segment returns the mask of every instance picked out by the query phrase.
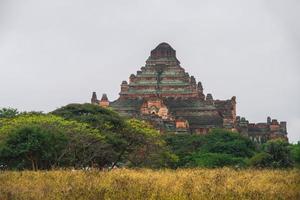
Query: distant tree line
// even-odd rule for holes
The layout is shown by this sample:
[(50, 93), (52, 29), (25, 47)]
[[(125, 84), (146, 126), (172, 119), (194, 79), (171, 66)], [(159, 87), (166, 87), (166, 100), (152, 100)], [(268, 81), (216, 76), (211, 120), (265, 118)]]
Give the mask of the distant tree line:
[(249, 167), (264, 168), (287, 168), (300, 166), (300, 144), (291, 144), (282, 140), (272, 140), (262, 145), (257, 144), (238, 133), (216, 128), (206, 135), (183, 135), (171, 133), (161, 134), (146, 122), (135, 119), (130, 119), (119, 116), (115, 111), (90, 104), (70, 104), (46, 114), (39, 112), (19, 112), (15, 109), (9, 108), (0, 109), (0, 169), (11, 169), (22, 170), (26, 169), (39, 170), (62, 168), (74, 168), (78, 169), (89, 167), (100, 168), (131, 167), (138, 168), (142, 167), (151, 168), (187, 168), (198, 167), (213, 168), (227, 166), (239, 168)]

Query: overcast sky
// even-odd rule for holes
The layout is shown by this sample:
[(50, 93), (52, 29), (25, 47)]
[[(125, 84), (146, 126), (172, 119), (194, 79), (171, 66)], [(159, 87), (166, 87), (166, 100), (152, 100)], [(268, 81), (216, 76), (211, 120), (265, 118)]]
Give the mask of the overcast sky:
[(300, 140), (300, 0), (235, 0), (206, 1), (200, 0), (191, 1), (187, 0), (114, 0), (81, 0), (0, 0), (0, 107), (12, 107), (27, 111), (34, 110), (47, 112), (72, 102), (89, 102), (92, 91), (96, 91), (100, 97), (102, 93), (107, 93), (110, 100), (115, 100), (120, 90), (120, 83), (143, 66), (151, 51), (161, 42), (168, 42), (177, 52), (178, 59), (189, 74), (195, 76), (197, 81), (202, 81), (205, 93), (212, 93), (215, 99), (227, 99), (237, 96), (237, 114), (245, 117), (251, 122), (265, 122), (268, 116), (287, 122), (290, 141), (294, 142)]

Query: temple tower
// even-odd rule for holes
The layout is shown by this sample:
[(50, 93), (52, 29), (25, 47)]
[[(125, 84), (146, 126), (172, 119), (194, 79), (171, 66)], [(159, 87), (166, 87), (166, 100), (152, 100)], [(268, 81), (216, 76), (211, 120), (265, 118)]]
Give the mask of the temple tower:
[(104, 93), (102, 96), (101, 101), (100, 99), (99, 105), (102, 107), (108, 107), (109, 105), (109, 101), (107, 95)]
[(97, 92), (93, 92), (92, 94), (91, 103), (94, 104), (98, 104), (98, 101), (96, 93)]
[(172, 97), (175, 98), (197, 98), (201, 97), (203, 100), (203, 88), (198, 90), (195, 78), (187, 73), (185, 71), (180, 65), (180, 63), (176, 56), (176, 52), (169, 44), (165, 43), (160, 43), (156, 48), (152, 50), (150, 56), (146, 61), (146, 65), (139, 70), (136, 74), (131, 74), (129, 78), (129, 83), (127, 86), (124, 82), (121, 86), (120, 98), (132, 99), (139, 98), (155, 98), (153, 97), (166, 98)]
[(236, 116), (236, 97), (234, 96), (230, 99), (223, 100), (215, 99), (211, 93), (205, 95), (203, 91), (203, 86), (201, 82), (197, 82), (195, 77), (189, 75), (181, 65), (176, 56), (176, 51), (167, 43), (163, 42), (153, 49), (146, 61), (145, 66), (142, 66), (137, 72), (130, 75), (127, 81), (122, 81), (118, 100), (109, 102), (106, 94), (103, 94), (101, 100), (97, 100), (96, 94), (94, 91), (90, 102), (105, 107), (110, 107), (123, 116), (134, 117), (148, 121), (161, 131), (180, 133), (207, 134), (213, 128), (224, 128), (230, 130), (238, 131), (255, 141), (263, 142), (271, 138), (281, 137), (287, 138), (286, 122), (279, 122), (269, 117), (266, 123), (250, 123), (245, 118)]

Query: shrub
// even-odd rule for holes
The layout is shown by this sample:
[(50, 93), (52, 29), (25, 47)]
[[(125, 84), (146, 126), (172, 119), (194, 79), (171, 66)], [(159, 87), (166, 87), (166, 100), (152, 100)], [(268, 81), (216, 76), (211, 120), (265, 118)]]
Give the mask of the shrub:
[(293, 163), (291, 155), (291, 150), (289, 147), (289, 143), (286, 141), (279, 139), (275, 139), (277, 140), (271, 140), (264, 144), (263, 147), (263, 151), (271, 155), (272, 159), (272, 164), (271, 166), (275, 168), (282, 168), (291, 167)]
[(243, 158), (235, 157), (229, 154), (213, 153), (196, 153), (191, 156), (191, 160), (190, 161), (187, 165), (189, 166), (200, 167), (214, 168), (227, 166), (244, 167), (245, 165), (244, 159)]
[(59, 117), (51, 115), (33, 114), (24, 114), (11, 119), (2, 120), (2, 125), (0, 128), (0, 164), (11, 169), (48, 169), (60, 166), (74, 167), (91, 166), (92, 164), (96, 164), (102, 166), (109, 162), (109, 155), (106, 150), (106, 145), (104, 142), (104, 137), (98, 130), (89, 128), (86, 124), (65, 120)]
[(269, 154), (265, 152), (261, 152), (256, 154), (250, 159), (248, 161), (249, 166), (258, 167), (262, 168), (265, 167), (271, 167), (272, 165), (272, 156)]

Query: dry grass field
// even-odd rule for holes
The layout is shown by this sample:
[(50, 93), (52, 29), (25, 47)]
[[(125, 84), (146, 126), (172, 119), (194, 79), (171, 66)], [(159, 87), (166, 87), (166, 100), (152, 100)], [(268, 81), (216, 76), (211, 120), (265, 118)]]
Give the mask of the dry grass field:
[(73, 171), (69, 170), (47, 171), (31, 172), (33, 171), (15, 172), (0, 172), (0, 200), (13, 199), (35, 199), (39, 200), (56, 199), (94, 199), (128, 200), (149, 199), (177, 200), (194, 199), (271, 199), (300, 199), (300, 170), (243, 170), (237, 171), (232, 169), (224, 168), (222, 169), (192, 169), (170, 170), (160, 170), (156, 171), (143, 169), (139, 170), (118, 169), (107, 172), (99, 171)]

